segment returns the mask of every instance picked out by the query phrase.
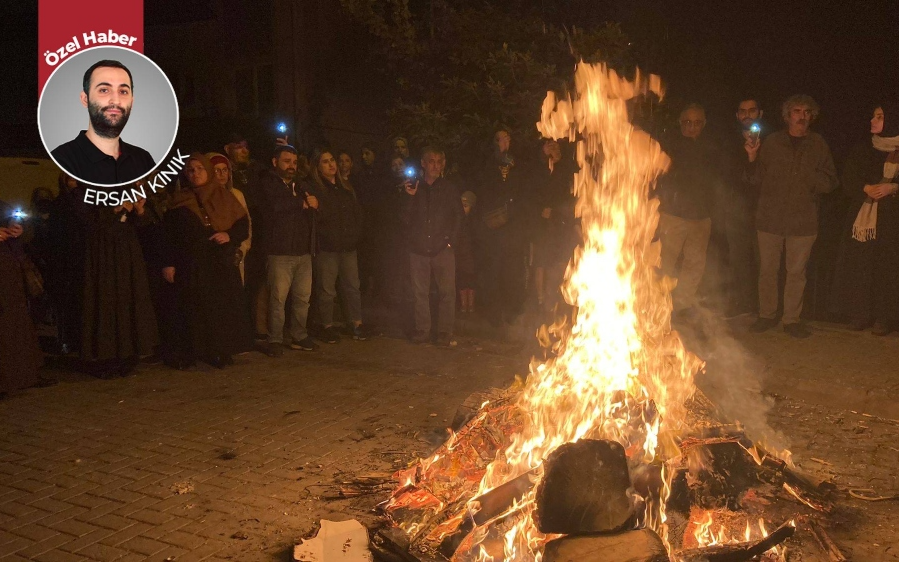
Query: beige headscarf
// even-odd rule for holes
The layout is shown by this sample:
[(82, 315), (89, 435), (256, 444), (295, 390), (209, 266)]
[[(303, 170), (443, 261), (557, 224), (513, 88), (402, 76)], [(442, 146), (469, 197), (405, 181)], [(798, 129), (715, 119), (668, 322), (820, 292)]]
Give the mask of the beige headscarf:
[(227, 231), (236, 222), (248, 214), (237, 199), (229, 190), (221, 188), (213, 179), (213, 168), (211, 162), (206, 157), (199, 153), (193, 153), (187, 161), (196, 160), (202, 163), (207, 172), (208, 178), (205, 184), (191, 188), (186, 180), (182, 180), (182, 189), (173, 194), (169, 208), (186, 207), (205, 222), (207, 217), (212, 228), (217, 232)]

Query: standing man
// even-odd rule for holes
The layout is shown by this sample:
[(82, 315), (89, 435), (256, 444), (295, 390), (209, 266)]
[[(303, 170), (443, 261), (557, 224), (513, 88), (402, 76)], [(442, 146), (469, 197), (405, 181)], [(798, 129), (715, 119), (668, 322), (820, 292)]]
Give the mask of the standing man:
[(237, 133), (232, 133), (224, 145), (224, 150), (231, 164), (232, 186), (244, 195), (249, 217), (254, 230), (252, 244), (244, 260), (244, 280), (256, 341), (267, 341), (269, 297), (266, 270), (266, 238), (268, 231), (264, 223), (263, 200), (260, 184), (260, 177), (269, 173), (251, 160), (248, 142), (245, 136)]
[(260, 189), (263, 194), (265, 223), (267, 230), (268, 253), (266, 267), (269, 296), (267, 354), (275, 358), (283, 355), (283, 335), (285, 320), (285, 306), (289, 294), (291, 298), (291, 349), (313, 351), (318, 347), (309, 335), (306, 328), (312, 283), (313, 222), (315, 213), (318, 208), (318, 200), (295, 181), (298, 162), (297, 151), (290, 145), (281, 145), (276, 148), (272, 157), (273, 169), (260, 178)]
[(528, 244), (528, 227), (531, 222), (531, 211), (533, 174), (515, 160), (512, 150), (510, 133), (503, 128), (495, 132), (493, 139), (493, 154), (482, 173), (476, 194), (478, 199), (478, 213), (481, 230), (480, 243), (479, 270), (486, 315), (491, 324), (498, 327), (504, 323), (511, 324), (521, 313), (527, 288)]
[(446, 162), (444, 150), (427, 146), (422, 152), (423, 178), (414, 182), (407, 180), (405, 184), (405, 198), (402, 209), (402, 218), (406, 229), (409, 248), (409, 260), (414, 300), (414, 312), (415, 332), (412, 339), (416, 343), (424, 343), (430, 340), (431, 322), (429, 299), (431, 275), (435, 278), (439, 297), (438, 320), (438, 344), (448, 346), (454, 345), (453, 336), (455, 305), (455, 247), (459, 237), (464, 214), (459, 192), (454, 184), (442, 177)]
[(757, 190), (747, 180), (745, 172), (749, 162), (747, 153), (743, 146), (748, 142), (754, 142), (766, 134), (760, 122), (763, 113), (756, 98), (748, 97), (739, 102), (735, 116), (740, 126), (739, 135), (734, 135), (728, 145), (729, 167), (724, 205), (725, 232), (728, 246), (729, 282), (728, 308), (725, 315), (730, 318), (749, 313), (754, 311), (757, 300), (755, 293), (757, 274), (755, 215), (758, 196)]
[[(690, 104), (683, 109), (679, 117), (680, 132), (662, 146), (672, 159), (671, 169), (659, 181), (660, 214), (661, 266), (664, 274), (678, 280), (672, 294), (675, 319), (685, 319), (695, 313), (697, 304), (696, 293), (705, 271), (707, 250), (712, 226), (711, 216), (715, 192), (721, 182), (719, 150), (702, 134), (706, 121), (704, 109), (699, 104)], [(680, 270), (675, 267), (682, 253), (683, 258)]]
[(759, 291), (759, 317), (750, 329), (755, 332), (763, 332), (775, 326), (778, 300), (778, 276), (781, 258), (786, 247), (786, 282), (784, 290), (783, 323), (784, 331), (796, 338), (806, 338), (812, 334), (800, 323), (808, 260), (818, 232), (818, 199), (820, 195), (834, 190), (838, 184), (835, 168), (828, 145), (820, 135), (808, 129), (819, 113), (819, 105), (808, 95), (794, 95), (785, 101), (782, 107), (782, 115), (787, 129), (770, 134), (763, 146), (757, 141), (747, 140), (745, 147), (750, 164), (748, 175), (751, 182), (760, 188), (756, 224), (760, 256)]
[(144, 176), (154, 168), (155, 163), (150, 153), (141, 148), (123, 141), (120, 136), (130, 117), (133, 103), (133, 82), (130, 70), (117, 60), (101, 60), (89, 67), (84, 74), (80, 102), (88, 111), (89, 121), (87, 130), (82, 130), (76, 138), (55, 148), (51, 154), (63, 170), (77, 179), (95, 185), (117, 185), (136, 180)]

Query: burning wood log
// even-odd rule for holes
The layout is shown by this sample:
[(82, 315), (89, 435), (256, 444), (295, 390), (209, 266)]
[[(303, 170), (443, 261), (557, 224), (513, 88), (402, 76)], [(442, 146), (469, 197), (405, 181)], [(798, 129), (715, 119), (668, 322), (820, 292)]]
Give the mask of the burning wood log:
[(677, 555), (677, 559), (681, 562), (746, 562), (778, 545), (794, 534), (796, 529), (792, 522), (787, 522), (763, 539), (754, 541), (731, 544), (716, 545), (707, 547), (680, 551)]
[(669, 556), (662, 541), (656, 533), (647, 529), (643, 529), (611, 535), (569, 536), (551, 541), (546, 544), (542, 562), (669, 562)]
[(846, 562), (847, 560), (839, 549), (822, 527), (817, 521), (811, 519), (809, 522), (809, 526), (812, 533), (822, 550), (826, 552), (831, 562)]
[(601, 440), (582, 440), (562, 445), (547, 458), (544, 464), (545, 473), (536, 491), (536, 506), (535, 519), (539, 530), (544, 533), (577, 534), (619, 531), (632, 524), (635, 510), (633, 501), (627, 492), (631, 485), (624, 448), (617, 442)]

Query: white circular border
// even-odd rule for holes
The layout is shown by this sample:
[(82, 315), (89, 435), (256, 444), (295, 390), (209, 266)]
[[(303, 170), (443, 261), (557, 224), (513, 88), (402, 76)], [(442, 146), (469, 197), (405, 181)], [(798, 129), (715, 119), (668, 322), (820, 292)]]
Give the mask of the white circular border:
[(50, 158), (58, 168), (71, 177), (81, 183), (93, 186), (107, 188), (119, 187), (132, 184), (145, 178), (154, 173), (161, 163), (157, 163), (152, 169), (142, 176), (119, 184), (98, 184), (84, 180), (73, 175), (57, 162), (45, 142), (41, 126), (41, 105), (44, 97), (44, 93), (56, 72), (65, 65), (81, 55), (97, 49), (106, 48), (118, 49), (138, 55), (154, 66), (164, 78), (172, 93), (175, 104), (175, 115), (176, 119), (174, 133), (169, 146), (165, 152), (166, 155), (170, 154), (176, 140), (180, 123), (180, 110), (177, 95), (167, 75), (154, 61), (141, 52), (116, 45), (98, 45), (80, 51), (69, 57), (55, 68), (44, 84), (39, 99), (37, 111), (37, 123), (42, 143)]

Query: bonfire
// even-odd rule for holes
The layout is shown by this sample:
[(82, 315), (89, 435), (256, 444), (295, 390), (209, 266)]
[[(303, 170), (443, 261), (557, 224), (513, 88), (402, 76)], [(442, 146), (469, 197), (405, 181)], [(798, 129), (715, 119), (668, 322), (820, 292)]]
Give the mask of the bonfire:
[(659, 244), (653, 240), (660, 214), (651, 189), (671, 163), (656, 141), (629, 121), (629, 103), (639, 97), (663, 95), (660, 78), (639, 74), (630, 81), (602, 64), (580, 64), (576, 67), (573, 92), (564, 99), (548, 93), (537, 128), (544, 137), (574, 141), (580, 170), (573, 179), (583, 240), (569, 264), (562, 290), (573, 311), (569, 320), (545, 329), (542, 340), (554, 342), (550, 360), (532, 362), (527, 379), (518, 387), (495, 393), (431, 456), (396, 474), (401, 483), (384, 507), (392, 525), (380, 538), (394, 553), (410, 560), (503, 561), (602, 560), (748, 560), (758, 555), (781, 560), (784, 552), (775, 546), (793, 533), (795, 522), (776, 510), (777, 521), (758, 516), (771, 508), (763, 489), (786, 486), (810, 509), (823, 508), (809, 491), (819, 485), (797, 474), (786, 461), (750, 442), (740, 427), (720, 424), (713, 406), (695, 389), (694, 380), (704, 363), (687, 349), (670, 323), (672, 280), (659, 274)]

